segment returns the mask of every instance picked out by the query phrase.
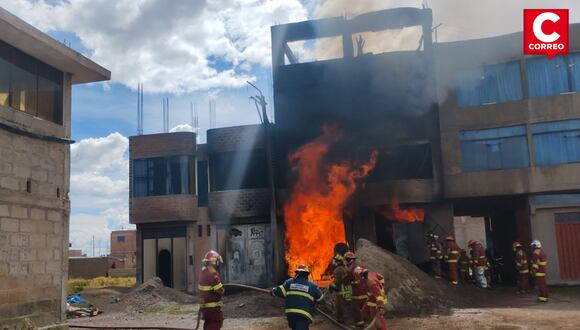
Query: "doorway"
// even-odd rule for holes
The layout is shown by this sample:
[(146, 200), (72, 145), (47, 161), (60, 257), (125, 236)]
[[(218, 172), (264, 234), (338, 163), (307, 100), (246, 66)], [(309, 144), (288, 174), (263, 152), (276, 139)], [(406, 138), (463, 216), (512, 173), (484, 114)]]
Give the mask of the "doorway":
[(164, 249), (159, 252), (158, 259), (159, 260), (158, 265), (158, 275), (161, 279), (165, 287), (172, 287), (172, 272), (171, 257), (171, 253), (167, 250)]

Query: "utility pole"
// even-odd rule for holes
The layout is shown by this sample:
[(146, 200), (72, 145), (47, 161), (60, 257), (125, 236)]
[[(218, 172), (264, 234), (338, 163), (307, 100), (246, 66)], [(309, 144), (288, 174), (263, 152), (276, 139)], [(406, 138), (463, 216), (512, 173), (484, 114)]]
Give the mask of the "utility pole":
[(258, 91), (259, 95), (249, 97), (254, 101), (262, 123), (266, 153), (267, 167), (270, 198), (270, 216), (271, 236), (273, 259), (273, 266), (274, 282), (278, 282), (280, 274), (280, 261), (278, 233), (278, 228), (276, 207), (276, 195), (274, 173), (273, 158), (271, 136), (270, 122), (267, 114), (265, 97), (259, 88), (250, 82), (246, 82)]

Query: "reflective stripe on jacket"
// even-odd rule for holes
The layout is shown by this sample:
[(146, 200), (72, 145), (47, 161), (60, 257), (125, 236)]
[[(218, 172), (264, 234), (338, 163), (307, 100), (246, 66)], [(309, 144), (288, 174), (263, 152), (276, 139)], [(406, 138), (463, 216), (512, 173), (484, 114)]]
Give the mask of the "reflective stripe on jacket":
[(320, 302), (323, 298), (323, 294), (316, 284), (303, 277), (297, 277), (295, 278), (289, 279), (282, 284), (272, 289), (272, 294), (276, 296), (285, 298), (285, 310), (286, 314), (297, 314), (305, 317), (312, 321), (312, 315), (315, 302)]

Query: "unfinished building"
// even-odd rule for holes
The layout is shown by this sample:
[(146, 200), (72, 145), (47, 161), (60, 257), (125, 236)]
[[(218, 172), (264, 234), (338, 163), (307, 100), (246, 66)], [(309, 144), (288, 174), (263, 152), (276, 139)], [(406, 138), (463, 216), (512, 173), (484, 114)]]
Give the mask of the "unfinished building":
[[(548, 283), (577, 283), (580, 279), (578, 254), (580, 225), (579, 136), (580, 110), (575, 92), (580, 80), (575, 68), (576, 54), (547, 61), (543, 58), (522, 58), (521, 33), (486, 39), (446, 43), (432, 43), (432, 15), (429, 9), (399, 8), (365, 14), (349, 19), (340, 17), (272, 26), (272, 46), (275, 122), (270, 136), (264, 124), (208, 130), (207, 144), (196, 146), (194, 133), (172, 133), (131, 137), (132, 181), (131, 222), (138, 224), (138, 271), (143, 281), (155, 275), (175, 278), (181, 270), (180, 286), (195, 292), (195, 277), (204, 252), (212, 247), (223, 255), (226, 263), (222, 271), (225, 281), (261, 285), (273, 284), (285, 276), (288, 250), (288, 202), (293, 200), (293, 187), (299, 178), (294, 153), (320, 137), (329, 125), (340, 132), (324, 155), (327, 165), (371, 162), (373, 168), (338, 212), (344, 237), (337, 237), (352, 246), (358, 238), (366, 238), (420, 266), (429, 260), (424, 238), (429, 231), (442, 235), (455, 234), (483, 240), (491, 254), (506, 258), (505, 279), (512, 277), (512, 240), (527, 242), (540, 238), (548, 255)], [(141, 158), (187, 156), (189, 164), (185, 166), (190, 186), (178, 196), (150, 197), (135, 194), (139, 180), (155, 185), (158, 170), (155, 162), (137, 166)], [(414, 29), (412, 48), (381, 51), (369, 44), (382, 38), (381, 31)], [(319, 48), (335, 50), (334, 56), (315, 58)], [(168, 163), (159, 167), (162, 176), (177, 171)], [(302, 236), (314, 235), (315, 226), (304, 226)], [(269, 167), (273, 167), (274, 195), (268, 181)], [(172, 186), (171, 180), (183, 180), (183, 173), (179, 179), (161, 179), (161, 187)], [(268, 140), (273, 144), (273, 162), (268, 162)], [(571, 39), (572, 53), (580, 48), (579, 40)], [(328, 246), (317, 246), (313, 249), (333, 249)], [(175, 245), (175, 237), (185, 238)], [(580, 26), (570, 26), (574, 33)]]
[(4, 10), (0, 8), (0, 96), (0, 329), (42, 328), (62, 324), (64, 320), (68, 265), (68, 240), (70, 207), (69, 194), (71, 127), (71, 85), (106, 80), (110, 79), (110, 72)]

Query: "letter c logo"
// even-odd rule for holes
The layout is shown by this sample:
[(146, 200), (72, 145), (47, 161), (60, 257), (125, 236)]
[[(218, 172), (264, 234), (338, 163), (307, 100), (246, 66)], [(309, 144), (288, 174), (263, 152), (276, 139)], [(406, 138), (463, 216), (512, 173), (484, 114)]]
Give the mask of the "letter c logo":
[(542, 31), (542, 24), (548, 20), (554, 22), (554, 23), (560, 20), (560, 17), (556, 14), (552, 12), (545, 12), (535, 17), (533, 24), (533, 31), (537, 39), (545, 43), (550, 43), (555, 41), (559, 39), (560, 34), (554, 32), (548, 35)]

